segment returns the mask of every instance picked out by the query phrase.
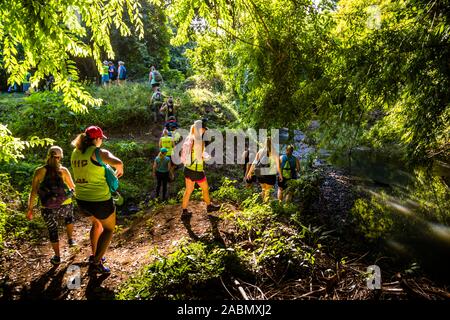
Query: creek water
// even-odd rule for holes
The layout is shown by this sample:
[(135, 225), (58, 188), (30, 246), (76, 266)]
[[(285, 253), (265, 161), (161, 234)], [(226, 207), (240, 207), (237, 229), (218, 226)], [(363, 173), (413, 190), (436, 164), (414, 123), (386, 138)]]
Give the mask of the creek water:
[[(280, 141), (283, 151), (288, 141), (296, 146), (294, 155), (304, 160), (310, 155), (315, 153), (317, 156), (313, 163), (317, 166), (326, 164), (346, 171), (353, 180), (356, 188), (372, 196), (378, 197), (383, 194), (385, 208), (392, 216), (396, 224), (393, 232), (384, 236), (380, 241), (386, 250), (395, 258), (409, 264), (413, 262), (428, 273), (441, 280), (450, 283), (450, 230), (449, 223), (450, 212), (444, 212), (446, 205), (436, 198), (430, 197), (426, 198), (426, 203), (440, 212), (428, 212), (428, 216), (424, 215), (423, 204), (411, 195), (417, 191), (418, 172), (426, 172), (424, 168), (406, 166), (394, 150), (390, 152), (378, 152), (372, 149), (363, 147), (355, 147), (351, 152), (344, 154), (334, 153), (328, 150), (318, 150), (313, 146), (307, 144), (308, 140), (304, 133), (298, 130), (289, 131), (285, 129), (280, 131)], [(425, 176), (425, 182), (422, 175), (421, 186), (426, 192), (432, 194), (431, 178), (439, 177), (447, 191), (447, 196), (443, 198), (450, 202), (450, 194), (448, 184), (450, 180), (450, 165), (441, 161), (434, 161), (431, 165), (432, 169)], [(435, 219), (438, 214), (446, 219)]]

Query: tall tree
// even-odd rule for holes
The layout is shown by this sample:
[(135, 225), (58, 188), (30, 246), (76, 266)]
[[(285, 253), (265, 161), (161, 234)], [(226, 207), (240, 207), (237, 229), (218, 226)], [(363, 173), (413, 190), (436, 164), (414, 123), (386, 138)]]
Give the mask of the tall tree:
[(110, 41), (110, 31), (112, 26), (116, 27), (123, 36), (130, 35), (132, 31), (124, 21), (123, 16), (125, 9), (139, 37), (143, 36), (143, 25), (139, 11), (140, 5), (138, 0), (49, 0), (45, 1), (35, 0), (3, 0), (0, 4), (0, 51), (3, 57), (4, 67), (9, 74), (9, 83), (21, 83), (29, 69), (35, 71), (31, 79), (32, 86), (37, 86), (39, 80), (51, 74), (55, 78), (54, 89), (63, 92), (65, 104), (76, 110), (86, 110), (87, 106), (99, 104), (99, 100), (92, 98), (78, 81), (78, 74), (73, 57), (92, 57), (100, 71), (102, 53), (106, 51), (107, 57), (114, 58), (114, 53)]

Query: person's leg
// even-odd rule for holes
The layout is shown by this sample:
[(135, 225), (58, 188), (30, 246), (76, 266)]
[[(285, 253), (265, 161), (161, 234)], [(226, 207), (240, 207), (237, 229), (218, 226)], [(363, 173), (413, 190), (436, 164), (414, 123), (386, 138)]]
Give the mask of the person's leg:
[(70, 205), (65, 205), (60, 208), (61, 212), (65, 222), (66, 228), (67, 237), (69, 242), (69, 245), (73, 245), (71, 243), (73, 240), (73, 224), (74, 220), (73, 209), (73, 204), (68, 204)]
[(55, 254), (55, 256), (60, 257), (59, 241), (58, 232), (58, 226), (56, 218), (56, 212), (52, 209), (43, 208), (41, 212), (45, 223), (46, 223), (47, 229), (48, 229), (50, 242)]
[(185, 191), (183, 196), (182, 205), (182, 209), (187, 209), (187, 205), (188, 207), (190, 197), (194, 189), (195, 183), (195, 182), (187, 178), (185, 178)]
[(101, 222), (97, 219), (95, 217), (91, 216), (92, 226), (90, 232), (90, 239), (91, 243), (92, 255), (95, 256), (97, 249), (98, 242), (99, 238), (103, 231), (103, 227)]
[(164, 201), (165, 200), (167, 199), (167, 188), (169, 177), (169, 172), (165, 173), (164, 174), (162, 177), (162, 183), (163, 191), (162, 195)]
[(156, 172), (157, 183), (156, 192), (155, 198), (158, 198), (159, 196), (162, 183), (162, 179), (160, 173), (158, 172)]
[(278, 188), (277, 197), (280, 202), (283, 201), (283, 191), (281, 187), (279, 185)]
[(101, 259), (104, 255), (111, 241), (114, 230), (116, 223), (116, 215), (115, 210), (109, 217), (105, 219), (99, 220), (103, 229), (102, 233), (98, 239), (96, 250), (94, 257), (94, 264), (100, 263)]
[(261, 184), (262, 192), (262, 198), (264, 203), (268, 202), (270, 197), (270, 193), (272, 186), (268, 184)]
[(66, 224), (66, 230), (67, 236), (69, 240), (73, 238), (73, 223), (68, 223), (70, 224)]
[(210, 205), (211, 203), (209, 195), (209, 186), (206, 179), (204, 181), (199, 183), (200, 188), (202, 189), (202, 193), (203, 199), (207, 205)]

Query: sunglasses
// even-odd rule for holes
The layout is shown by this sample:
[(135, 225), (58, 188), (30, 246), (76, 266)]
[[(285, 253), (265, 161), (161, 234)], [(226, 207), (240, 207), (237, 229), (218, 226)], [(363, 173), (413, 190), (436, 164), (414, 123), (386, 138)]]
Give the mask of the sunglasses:
[(51, 156), (56, 159), (61, 159), (61, 156)]

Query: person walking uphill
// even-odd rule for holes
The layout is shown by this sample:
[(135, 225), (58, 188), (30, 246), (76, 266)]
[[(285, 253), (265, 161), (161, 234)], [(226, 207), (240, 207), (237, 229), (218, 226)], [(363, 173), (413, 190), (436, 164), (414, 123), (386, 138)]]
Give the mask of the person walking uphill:
[(211, 202), (209, 194), (209, 188), (204, 170), (204, 160), (206, 160), (210, 157), (204, 152), (204, 142), (202, 138), (204, 133), (207, 129), (205, 119), (195, 121), (191, 127), (189, 136), (186, 139), (183, 145), (182, 152), (182, 161), (184, 164), (185, 186), (186, 186), (182, 202), (182, 218), (188, 218), (193, 214), (187, 210), (190, 198), (196, 183), (199, 185), (202, 190), (203, 199), (207, 206), (207, 213), (217, 211), (220, 207), (213, 204)]
[[(61, 165), (61, 160), (63, 157), (63, 150), (58, 146), (52, 146), (48, 151), (46, 165), (36, 169), (32, 181), (32, 187), (28, 202), (28, 208), (27, 217), (30, 221), (33, 216), (33, 208), (37, 194), (40, 200), (42, 216), (48, 228), (50, 241), (55, 255), (49, 260), (53, 265), (57, 265), (61, 263), (58, 231), (58, 223), (57, 221), (59, 217), (64, 217), (68, 239), (69, 246), (73, 246), (76, 244), (72, 237), (73, 231), (73, 207), (72, 200), (70, 196), (73, 192), (75, 185), (68, 169)], [(65, 185), (69, 188), (68, 193), (63, 185)]]
[(92, 254), (89, 260), (92, 270), (98, 273), (110, 273), (110, 269), (103, 265), (103, 257), (108, 247), (112, 237), (116, 222), (116, 211), (110, 190), (105, 177), (105, 168), (100, 164), (100, 160), (104, 163), (110, 165), (116, 169), (116, 175), (119, 179), (123, 174), (123, 165), (122, 161), (107, 150), (100, 148), (105, 137), (101, 128), (96, 126), (91, 126), (73, 140), (72, 144), (75, 148), (72, 153), (71, 160), (75, 182), (75, 189), (76, 199), (80, 212), (85, 215), (91, 217), (92, 225), (90, 236)]
[(162, 195), (162, 201), (167, 200), (167, 185), (169, 180), (169, 176), (173, 174), (172, 170), (173, 170), (170, 159), (167, 155), (168, 151), (164, 146), (160, 151), (159, 155), (155, 159), (153, 166), (153, 176), (156, 177), (157, 181), (156, 194), (156, 198), (158, 198), (160, 193), (161, 185), (163, 190)]
[(168, 156), (170, 160), (173, 152), (173, 150), (174, 146), (175, 148), (175, 143), (173, 137), (169, 136), (169, 132), (168, 129), (164, 128), (162, 134), (162, 135), (159, 141), (159, 147), (161, 148), (165, 148)]
[(149, 81), (152, 87), (153, 92), (156, 92), (156, 89), (160, 87), (163, 80), (161, 74), (157, 71), (155, 66), (151, 66), (149, 74)]

